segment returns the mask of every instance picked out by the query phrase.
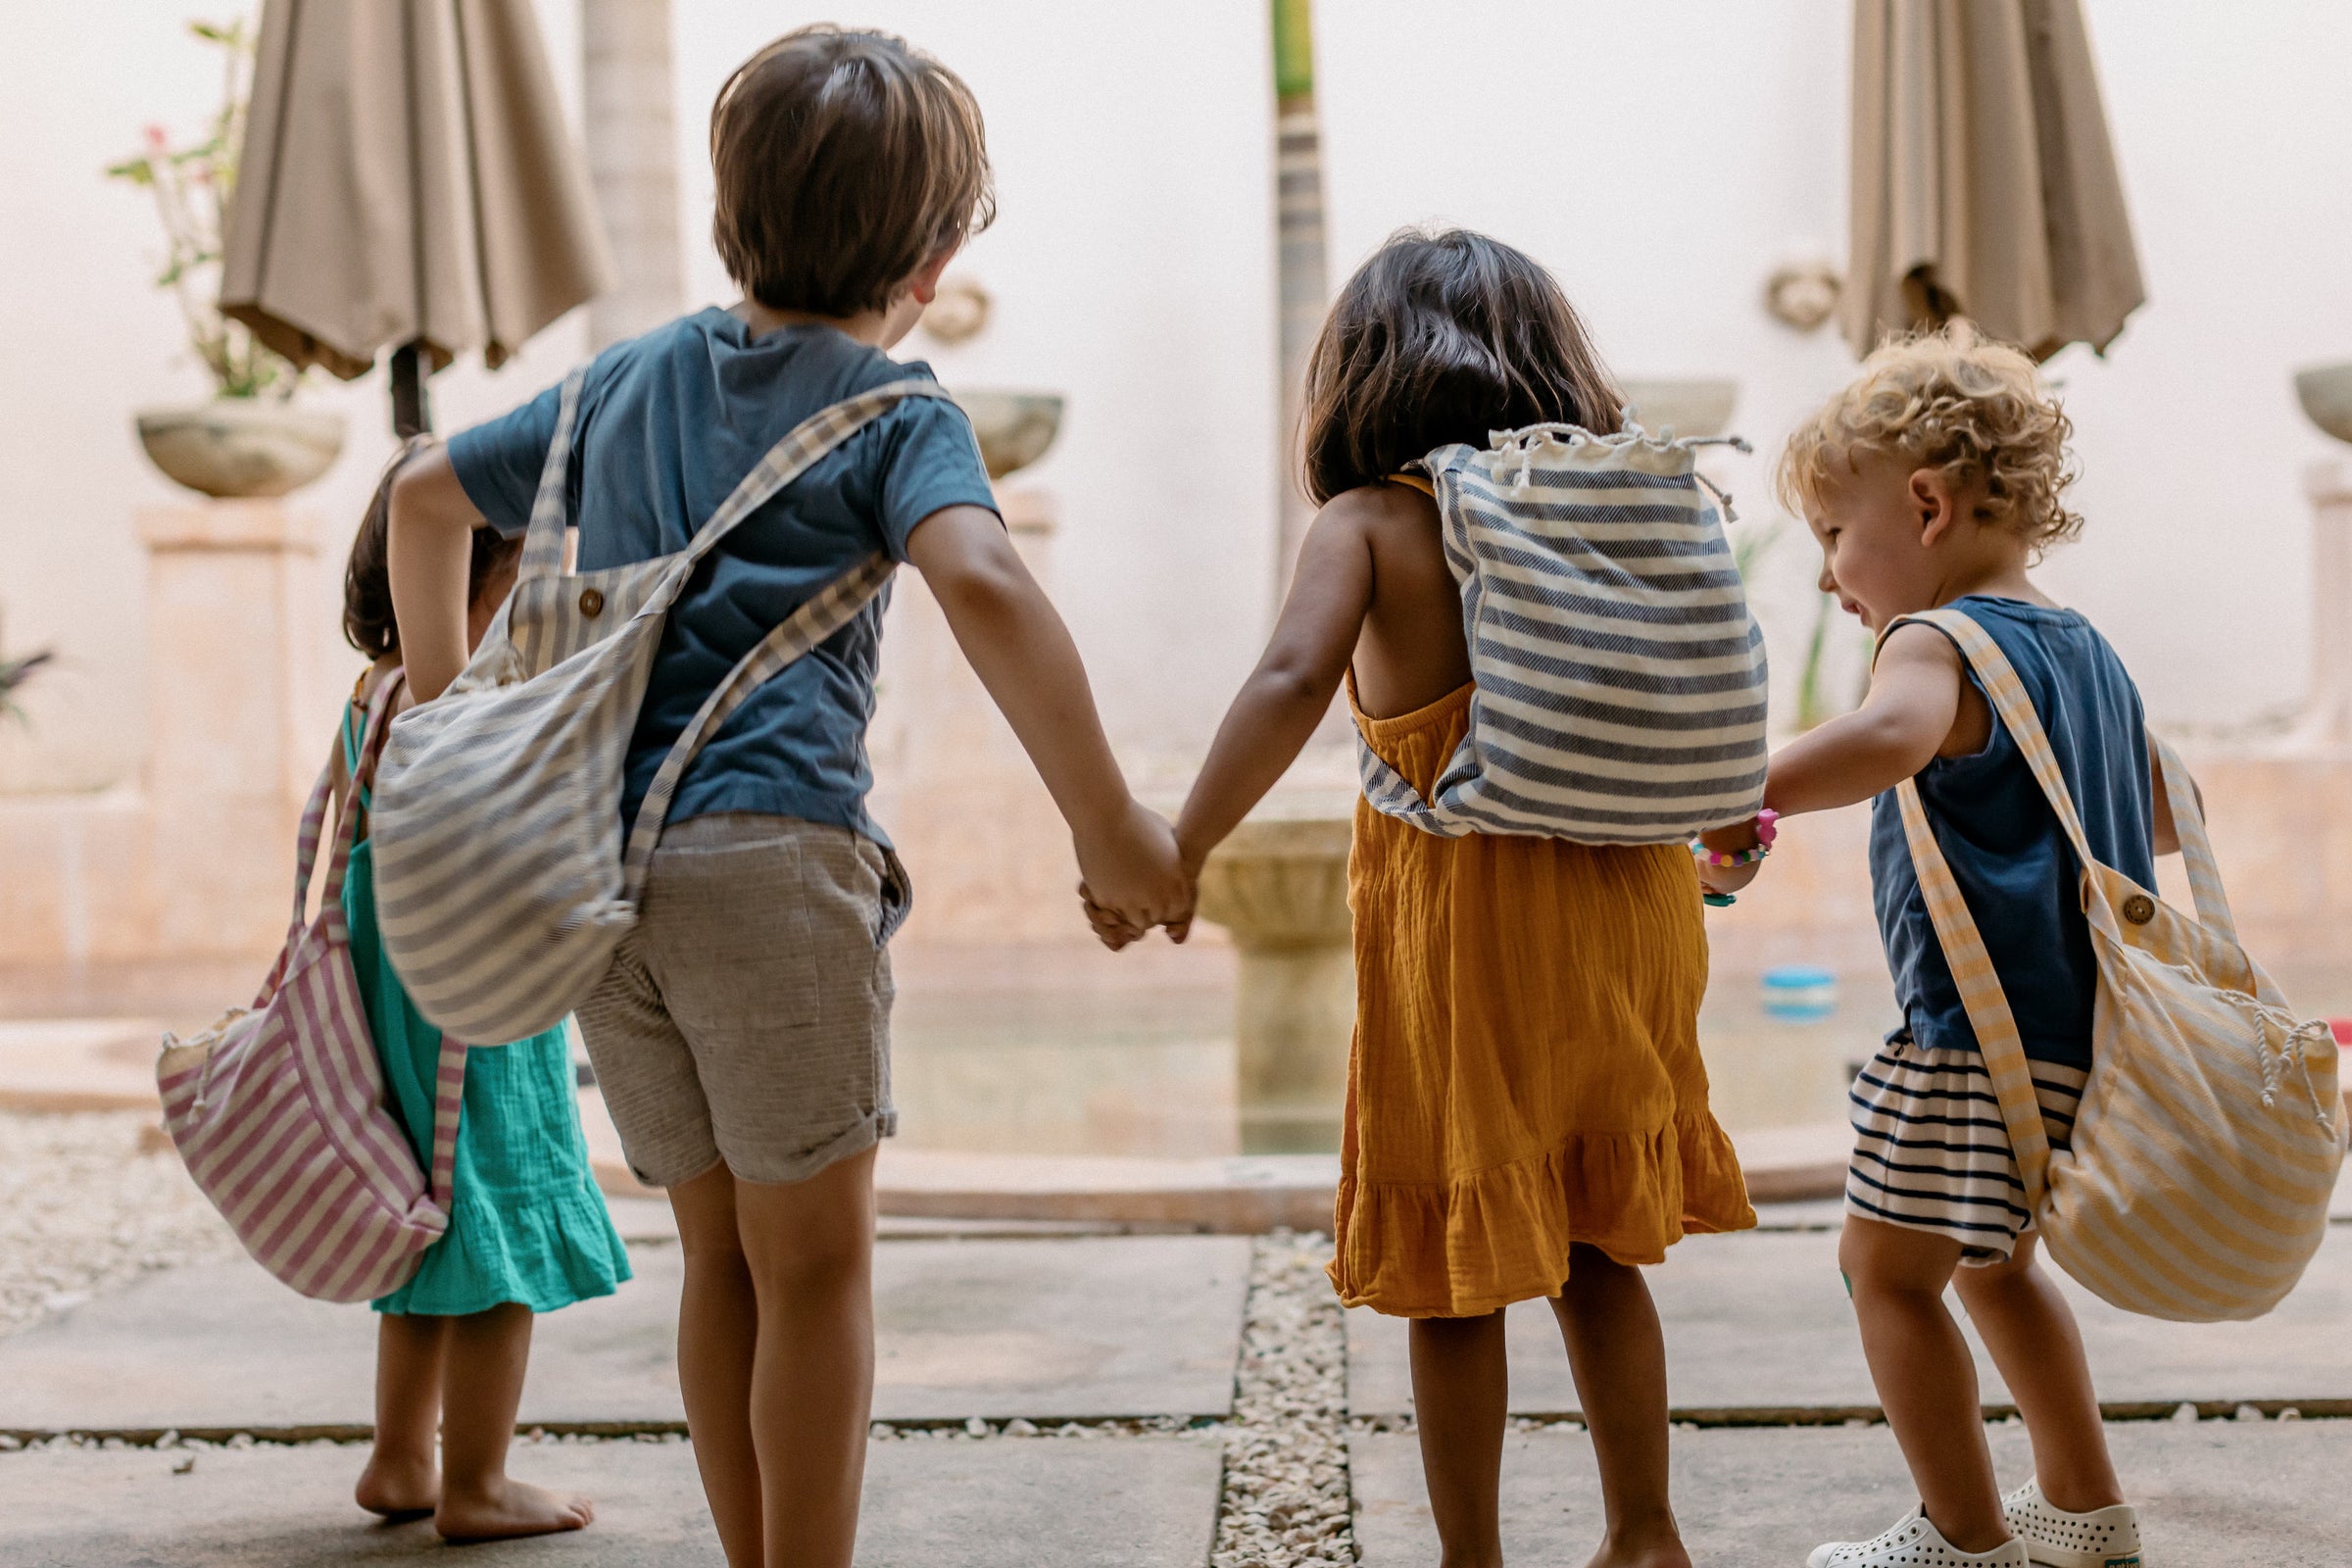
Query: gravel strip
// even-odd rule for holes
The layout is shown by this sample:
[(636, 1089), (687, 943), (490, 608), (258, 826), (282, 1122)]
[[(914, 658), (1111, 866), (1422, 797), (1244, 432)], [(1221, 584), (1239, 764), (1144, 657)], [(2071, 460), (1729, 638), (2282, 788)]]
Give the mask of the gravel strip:
[(1212, 1568), (1293, 1568), (1356, 1562), (1346, 1441), (1346, 1341), (1341, 1308), (1323, 1270), (1331, 1246), (1326, 1237), (1277, 1232), (1254, 1244), (1233, 1422), (1229, 1423), (1224, 1484)]
[(126, 1111), (61, 1115), (0, 1114), (0, 1335), (7, 1335), (152, 1269), (241, 1255), (239, 1246), (168, 1147), (142, 1153), (142, 1132), (153, 1150), (154, 1115)]

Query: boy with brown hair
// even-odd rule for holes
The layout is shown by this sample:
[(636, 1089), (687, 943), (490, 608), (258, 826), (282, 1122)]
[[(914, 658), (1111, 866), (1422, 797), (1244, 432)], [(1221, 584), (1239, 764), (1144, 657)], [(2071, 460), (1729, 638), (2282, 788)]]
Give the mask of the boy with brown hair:
[[(895, 1130), (888, 1083), (889, 938), (908, 909), (907, 878), (864, 806), (870, 780), (865, 752), (883, 608), (879, 598), (840, 632), (756, 689), (686, 770), (669, 809), (637, 922), (579, 1020), (633, 1170), (671, 1197), (686, 1259), (678, 1368), (698, 1463), (730, 1568), (852, 1562), (871, 1389), (872, 1160), (877, 1141)], [(813, 25), (786, 35), (745, 62), (717, 95), (711, 123), (716, 248), (747, 297), (730, 310), (706, 309), (599, 355), (581, 390), (567, 487), (583, 570), (676, 553), (786, 433), (831, 404), (930, 369), (890, 360), (963, 240), (994, 215), (979, 107), (955, 74), (893, 36)], [(719, 681), (771, 627), (879, 551), (917, 569), (1068, 820), (1091, 896), (1138, 926), (1182, 920), (1192, 899), (1167, 823), (1133, 800), (1105, 740), (1074, 644), (1005, 537), (968, 420), (944, 399), (910, 396), (842, 444), (725, 538), (673, 609), (631, 741), (622, 815), (631, 820), (662, 759)], [(558, 416), (555, 390), (414, 461), (395, 483), (390, 544), (394, 598), (412, 687), (421, 702), (441, 692), (465, 665), (465, 580), (471, 530), (523, 531)]]

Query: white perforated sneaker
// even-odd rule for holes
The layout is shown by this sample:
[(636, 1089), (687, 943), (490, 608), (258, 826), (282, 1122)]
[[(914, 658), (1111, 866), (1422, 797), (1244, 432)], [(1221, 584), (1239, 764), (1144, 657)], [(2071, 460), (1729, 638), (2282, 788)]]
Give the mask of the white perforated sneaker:
[(2135, 1509), (2124, 1503), (2081, 1514), (2057, 1509), (2044, 1498), (2034, 1479), (2003, 1498), (2004, 1514), (2017, 1539), (2024, 1543), (2031, 1562), (2052, 1568), (2141, 1568), (2142, 1558)]
[(1807, 1560), (1807, 1568), (1964, 1568), (1968, 1565), (1982, 1565), (1985, 1568), (2028, 1568), (2031, 1561), (2022, 1543), (2015, 1538), (1984, 1553), (1969, 1553), (1952, 1546), (1921, 1510), (1916, 1510), (1873, 1542), (1829, 1544), (1816, 1547)]

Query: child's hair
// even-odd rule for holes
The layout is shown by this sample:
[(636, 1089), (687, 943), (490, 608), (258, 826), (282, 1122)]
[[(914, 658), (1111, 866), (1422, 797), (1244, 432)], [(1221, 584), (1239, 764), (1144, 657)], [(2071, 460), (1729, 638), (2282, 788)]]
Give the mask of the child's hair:
[(966, 84), (942, 64), (893, 35), (815, 24), (783, 35), (742, 64), (717, 94), (710, 120), (710, 147), (716, 185), (713, 239), (730, 276), (762, 306), (841, 318), (888, 306), (894, 289), (943, 250), (987, 226), (994, 217), (993, 183), (979, 106)]
[[(343, 629), (347, 642), (371, 661), (398, 654), (399, 646), (388, 572), (388, 513), (393, 480), (410, 458), (433, 441), (428, 435), (410, 438), (386, 466), (354, 540), (345, 572)], [(469, 600), (503, 564), (520, 552), (522, 539), (505, 537), (489, 527), (473, 530), (468, 581)]]
[(1492, 432), (1546, 422), (1576, 423), (1600, 434), (1619, 429), (1620, 396), (1570, 302), (1545, 268), (1512, 247), (1474, 231), (1402, 229), (1395, 233), (1351, 276), (1331, 308), (1308, 361), (1300, 435), (1301, 479), (1318, 505), (1348, 489), (1381, 480), (1439, 447), (1458, 442), (1484, 447)]
[(1824, 482), (1838, 468), (1851, 473), (1861, 454), (1892, 454), (1918, 467), (1937, 469), (1955, 486), (1982, 481), (1985, 488), (1983, 519), (2025, 537), (2035, 555), (2080, 533), (2082, 518), (2062, 505), (2062, 494), (2077, 476), (2067, 445), (2072, 423), (2042, 385), (2034, 362), (2018, 348), (1984, 339), (1964, 319), (1940, 328), (1886, 341), (1864, 362), (1858, 376), (1789, 436), (1776, 471), (1776, 488), (1784, 506), (1802, 514), (1817, 508)]

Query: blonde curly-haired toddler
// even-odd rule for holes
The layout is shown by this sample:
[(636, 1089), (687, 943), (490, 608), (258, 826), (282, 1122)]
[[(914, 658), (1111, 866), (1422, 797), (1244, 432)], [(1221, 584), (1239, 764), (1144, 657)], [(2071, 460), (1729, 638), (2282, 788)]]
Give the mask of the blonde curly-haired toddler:
[[(1922, 1508), (1874, 1541), (1822, 1545), (1811, 1568), (2039, 1563), (2069, 1568), (2122, 1568), (2139, 1563), (2137, 1523), (2113, 1472), (2080, 1335), (2067, 1303), (2037, 1259), (2018, 1165), (1972, 1028), (1914, 872), (1894, 787), (1912, 778), (2015, 1013), (2052, 1148), (2063, 1150), (2090, 1074), (2095, 962), (2076, 891), (2082, 870), (2046, 798), (1953, 640), (1935, 625), (1902, 617), (1948, 606), (1978, 622), (2015, 665), (2071, 789), (2095, 856), (2143, 885), (2154, 885), (2154, 855), (2175, 851), (2160, 777), (2151, 772), (2139, 695), (2113, 649), (2080, 612), (2059, 607), (2034, 583), (2028, 568), (2082, 525), (2062, 500), (2073, 474), (2067, 418), (2023, 354), (1959, 326), (1886, 345), (1789, 439), (1778, 472), (1783, 501), (1805, 516), (1824, 554), (1820, 585), (1881, 638), (1868, 696), (1858, 710), (1819, 726), (1773, 757), (1765, 804), (1783, 817), (1874, 800), (1871, 864), (1878, 916), (1903, 1017), (1853, 1086), (1855, 1136), (1840, 1254), (1878, 1394), (1922, 1496)], [(1942, 1296), (1952, 1282), (2015, 1398), (2032, 1441), (2036, 1475), (2004, 1499), (1986, 1446), (1972, 1357)], [(1708, 835), (1713, 848), (1738, 852), (1758, 841), (1753, 824)], [(1754, 863), (1701, 872), (1723, 892), (1754, 876)]]

